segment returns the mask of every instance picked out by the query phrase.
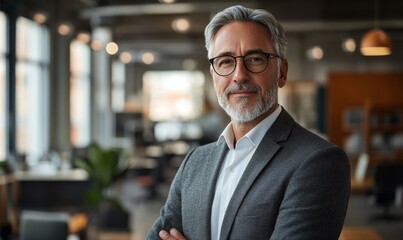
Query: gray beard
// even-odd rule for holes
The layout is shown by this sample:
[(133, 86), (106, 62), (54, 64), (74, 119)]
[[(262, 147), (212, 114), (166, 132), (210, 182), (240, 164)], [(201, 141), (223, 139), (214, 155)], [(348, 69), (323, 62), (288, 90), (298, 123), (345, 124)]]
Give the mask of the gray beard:
[[(276, 81), (268, 92), (264, 92), (261, 94), (262, 90), (259, 86), (250, 84), (248, 83), (244, 84), (240, 84), (234, 85), (231, 89), (227, 89), (223, 94), (218, 94), (218, 100), (219, 104), (231, 118), (232, 121), (239, 123), (245, 123), (250, 122), (265, 113), (277, 103), (278, 85)], [(257, 99), (257, 103), (250, 107), (247, 106), (249, 99), (248, 97), (241, 97), (236, 100), (236, 106), (231, 106), (228, 97), (230, 91), (244, 89), (258, 90), (259, 96), (262, 96)]]

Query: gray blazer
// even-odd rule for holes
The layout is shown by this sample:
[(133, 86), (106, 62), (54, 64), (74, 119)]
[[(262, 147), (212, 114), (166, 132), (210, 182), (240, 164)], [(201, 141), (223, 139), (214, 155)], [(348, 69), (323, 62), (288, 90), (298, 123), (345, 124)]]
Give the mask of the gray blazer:
[[(231, 239), (299, 239), (338, 239), (343, 225), (349, 198), (350, 188), (350, 168), (348, 158), (342, 150), (305, 129), (295, 122), (291, 116), (283, 109), (278, 118), (268, 131), (257, 149), (245, 171), (229, 203), (223, 222), (220, 236), (220, 240)], [(216, 183), (221, 165), (228, 149), (224, 141), (218, 144), (217, 142), (198, 147), (188, 153), (180, 167), (172, 183), (169, 195), (159, 217), (148, 234), (147, 239), (159, 239), (158, 232), (162, 229), (168, 230), (173, 227), (178, 229), (190, 240), (206, 240), (211, 238), (210, 225), (212, 204), (214, 197)]]

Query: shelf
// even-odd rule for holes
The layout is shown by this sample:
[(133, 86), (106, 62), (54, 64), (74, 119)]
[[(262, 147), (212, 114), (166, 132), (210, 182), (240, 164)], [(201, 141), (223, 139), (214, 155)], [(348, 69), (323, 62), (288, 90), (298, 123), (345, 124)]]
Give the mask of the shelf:
[(357, 165), (357, 156), (363, 153), (368, 153), (369, 161), (366, 171), (366, 176), (370, 176), (374, 167), (380, 163), (391, 162), (403, 162), (403, 106), (390, 106), (373, 105), (369, 99), (360, 107), (355, 105), (345, 109), (342, 126), (342, 134), (344, 143), (344, 147), (346, 151), (350, 156), (353, 172)]

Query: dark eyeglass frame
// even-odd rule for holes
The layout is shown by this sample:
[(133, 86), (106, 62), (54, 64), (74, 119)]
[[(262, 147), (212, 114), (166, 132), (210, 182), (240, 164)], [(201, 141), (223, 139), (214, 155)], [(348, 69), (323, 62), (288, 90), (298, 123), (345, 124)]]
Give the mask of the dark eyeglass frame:
[[(227, 76), (232, 74), (235, 70), (237, 66), (237, 62), (236, 59), (238, 58), (242, 58), (243, 62), (244, 65), (247, 70), (253, 73), (260, 73), (266, 70), (268, 65), (268, 59), (271, 58), (280, 58), (281, 60), (284, 59), (280, 56), (276, 54), (265, 52), (251, 52), (247, 54), (242, 56), (223, 55), (208, 59), (213, 68), (216, 73), (221, 76)], [(253, 54), (264, 54), (266, 57), (267, 58), (266, 65), (261, 71), (251, 71), (245, 63), (245, 59), (248, 55), (249, 56)], [(233, 69), (230, 73), (226, 74), (220, 74), (215, 68), (214, 64), (214, 60), (218, 58), (222, 58), (223, 57), (231, 57), (235, 60), (234, 61), (235, 64)]]

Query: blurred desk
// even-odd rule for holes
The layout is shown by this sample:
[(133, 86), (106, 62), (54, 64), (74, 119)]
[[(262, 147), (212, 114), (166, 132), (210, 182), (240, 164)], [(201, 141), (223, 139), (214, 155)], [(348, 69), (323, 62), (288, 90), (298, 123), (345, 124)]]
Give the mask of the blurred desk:
[(71, 169), (73, 170), (53, 171), (20, 171), (15, 173), (15, 178), (19, 181), (20, 191), (19, 205), (21, 210), (25, 209), (36, 210), (68, 210), (71, 208), (73, 211), (80, 210), (85, 207), (84, 194), (90, 187), (91, 183), (86, 172), (80, 169)]
[(371, 190), (372, 189), (374, 185), (374, 179), (369, 177), (362, 180), (363, 181), (358, 181), (354, 178), (351, 179), (351, 194), (364, 194)]
[(73, 170), (51, 171), (47, 172), (40, 171), (42, 172), (36, 171), (17, 171), (15, 174), (15, 178), (19, 181), (83, 181), (88, 180), (88, 175), (84, 170), (80, 169), (71, 169)]

